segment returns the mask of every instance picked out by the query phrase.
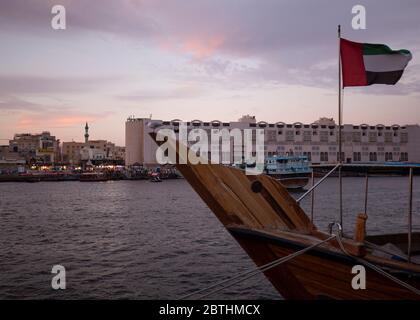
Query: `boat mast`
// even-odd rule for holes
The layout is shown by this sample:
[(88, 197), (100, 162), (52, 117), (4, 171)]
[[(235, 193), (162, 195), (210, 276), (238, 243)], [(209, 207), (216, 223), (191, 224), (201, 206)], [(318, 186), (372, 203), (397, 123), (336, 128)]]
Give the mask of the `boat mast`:
[(341, 31), (341, 27), (342, 26), (338, 25), (338, 84), (338, 116), (339, 128), (338, 132), (339, 146), (339, 155), (337, 159), (339, 163), (342, 163), (342, 156), (341, 152), (342, 150), (341, 133), (342, 117), (341, 112), (342, 108), (341, 104), (342, 100), (341, 97), (342, 83), (341, 72), (342, 74), (341, 67), (341, 58), (340, 49)]
[(338, 128), (339, 126), (338, 133), (339, 147), (337, 160), (340, 165), (338, 169), (339, 177), (339, 205), (340, 223), (343, 229), (343, 216), (342, 195), (342, 177), (341, 173), (342, 155), (342, 97), (341, 99), (342, 93), (342, 74), (340, 46), (341, 42), (341, 25), (338, 25)]

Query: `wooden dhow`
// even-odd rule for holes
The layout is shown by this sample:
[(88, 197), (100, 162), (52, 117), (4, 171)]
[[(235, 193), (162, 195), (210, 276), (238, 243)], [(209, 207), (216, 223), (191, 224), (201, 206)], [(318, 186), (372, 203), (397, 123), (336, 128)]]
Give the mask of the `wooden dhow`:
[[(266, 175), (246, 175), (244, 170), (218, 164), (191, 164), (184, 158), (186, 164), (177, 164), (176, 167), (254, 262), (259, 267), (318, 243), (330, 237), (329, 233), (320, 231), (310, 220), (298, 203), (278, 181)], [(383, 243), (392, 243), (403, 251), (408, 238), (401, 235), (387, 235), (372, 237), (365, 237), (366, 216), (360, 213), (357, 217), (354, 237), (343, 236), (323, 244), (297, 257), (264, 272), (266, 277), (284, 298), (291, 299), (419, 299), (418, 290), (420, 286), (420, 265), (403, 258), (395, 259), (394, 254), (382, 255), (375, 254)], [(353, 266), (362, 264), (366, 266), (366, 289), (355, 290), (352, 286), (352, 279), (356, 276), (352, 272)], [(411, 255), (420, 252), (420, 234), (413, 233), (410, 238)], [(402, 281), (417, 292), (398, 283), (395, 279)], [(384, 273), (373, 270), (369, 265), (374, 265)], [(177, 152), (177, 163), (181, 163), (179, 156)], [(389, 274), (394, 280), (384, 275)], [(179, 142), (171, 147), (178, 146)], [(154, 139), (156, 134), (151, 134)]]

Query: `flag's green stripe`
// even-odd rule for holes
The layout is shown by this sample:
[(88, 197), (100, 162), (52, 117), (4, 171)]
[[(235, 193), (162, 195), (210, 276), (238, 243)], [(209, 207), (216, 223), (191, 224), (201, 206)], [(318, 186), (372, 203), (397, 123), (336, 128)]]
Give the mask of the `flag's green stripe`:
[(409, 55), (411, 54), (409, 50), (404, 49), (398, 50), (393, 50), (386, 45), (382, 44), (374, 44), (364, 43), (363, 46), (363, 55), (370, 55), (391, 54), (398, 54)]
[(367, 71), (366, 73), (367, 81), (367, 85), (378, 84), (384, 84), (393, 85), (397, 83), (401, 77), (403, 73), (403, 69), (398, 71), (382, 72), (371, 72)]

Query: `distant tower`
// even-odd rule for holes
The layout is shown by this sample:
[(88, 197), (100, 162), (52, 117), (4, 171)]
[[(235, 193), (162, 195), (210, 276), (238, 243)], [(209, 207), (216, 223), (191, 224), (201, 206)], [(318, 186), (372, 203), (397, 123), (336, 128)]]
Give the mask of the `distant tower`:
[(88, 134), (89, 129), (88, 124), (86, 121), (85, 130), (85, 136), (84, 134), (85, 139), (85, 143), (88, 143), (89, 137), (89, 132)]

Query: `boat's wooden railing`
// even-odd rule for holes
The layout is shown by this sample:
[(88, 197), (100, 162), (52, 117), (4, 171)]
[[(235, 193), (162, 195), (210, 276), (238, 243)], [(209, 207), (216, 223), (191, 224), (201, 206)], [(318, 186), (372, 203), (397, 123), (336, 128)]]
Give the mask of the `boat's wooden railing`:
[(312, 170), (312, 187), (296, 200), (299, 203), (310, 194), (311, 196), (311, 211), (310, 215), (312, 224), (314, 221), (314, 211), (315, 189), (331, 175), (338, 170), (339, 186), (339, 218), (340, 224), (344, 230), (343, 223), (342, 188), (342, 168), (357, 168), (365, 170), (366, 173), (365, 178), (364, 203), (363, 221), (358, 221), (356, 226), (355, 237), (358, 241), (365, 238), (361, 233), (365, 233), (365, 227), (361, 222), (365, 223), (368, 217), (367, 213), (369, 186), (369, 169), (399, 169), (408, 170), (409, 183), (408, 198), (407, 235), (407, 259), (409, 263), (411, 261), (413, 229), (412, 223), (413, 181), (413, 173), (414, 169), (420, 169), (420, 165), (416, 164), (352, 164), (336, 163), (338, 164), (313, 165), (312, 168), (333, 168), (329, 171), (315, 183), (315, 177), (314, 170)]

